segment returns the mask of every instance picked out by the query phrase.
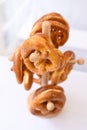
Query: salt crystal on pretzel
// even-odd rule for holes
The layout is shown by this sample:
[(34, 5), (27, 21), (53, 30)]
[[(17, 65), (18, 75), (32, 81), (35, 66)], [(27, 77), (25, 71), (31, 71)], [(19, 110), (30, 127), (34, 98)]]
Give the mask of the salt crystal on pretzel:
[(58, 46), (63, 46), (66, 42), (69, 36), (69, 26), (67, 22), (62, 15), (58, 14), (59, 13), (51, 12), (53, 13), (49, 13), (43, 16), (38, 20), (37, 20), (33, 26), (31, 31), (30, 36), (34, 35), (34, 34), (42, 32), (42, 25), (44, 21), (48, 21), (50, 23), (51, 29), (51, 36), (50, 34), (53, 43), (56, 48), (60, 47)]

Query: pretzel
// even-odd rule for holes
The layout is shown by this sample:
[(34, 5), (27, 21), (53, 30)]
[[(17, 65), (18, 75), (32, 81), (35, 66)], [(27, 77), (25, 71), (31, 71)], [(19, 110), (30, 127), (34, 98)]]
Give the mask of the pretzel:
[[(63, 53), (59, 50), (55, 48), (55, 50), (56, 52), (59, 56), (60, 57), (60, 68), (58, 70), (51, 72), (46, 76), (46, 79), (48, 79), (48, 81), (51, 80), (53, 84), (55, 83), (52, 80), (57, 80), (57, 77), (59, 77), (58, 74), (60, 74), (60, 70), (62, 72), (64, 66), (65, 66), (65, 59), (64, 59), (64, 56)], [(37, 75), (38, 76), (38, 78), (35, 78), (33, 80), (36, 83), (42, 85), (43, 83), (42, 83), (42, 77), (40, 75)], [(36, 59), (32, 58), (34, 60), (38, 59), (36, 58)], [(62, 77), (63, 80), (64, 76)], [(64, 73), (64, 71), (63, 72)], [(49, 76), (47, 77), (47, 76)], [(51, 76), (53, 76), (51, 77)], [(35, 57), (35, 56), (34, 56)], [(37, 57), (37, 56), (36, 56)], [(58, 72), (57, 72), (58, 71)], [(52, 78), (52, 79), (51, 79)]]
[[(48, 36), (44, 34), (40, 33), (41, 34), (36, 34), (32, 36), (23, 43), (21, 47), (21, 54), (23, 58), (24, 63), (26, 66), (30, 71), (39, 75), (43, 75), (46, 72), (50, 72), (51, 70), (51, 72), (55, 70), (60, 67), (60, 58), (58, 54), (55, 50), (56, 49), (52, 47), (54, 46), (51, 46), (52, 43), (50, 42), (52, 42)], [(36, 54), (36, 60), (34, 57)]]
[(66, 51), (66, 53), (65, 51), (63, 55), (64, 59), (64, 64), (62, 65), (65, 65), (61, 68), (53, 72), (51, 76), (51, 80), (53, 84), (57, 84), (64, 81), (65, 80), (66, 80), (68, 75), (73, 68), (73, 67), (75, 63), (76, 62), (72, 62), (74, 59), (75, 61), (75, 56), (74, 52), (70, 51)]
[(30, 34), (30, 36), (34, 35), (34, 34), (42, 32), (42, 25), (43, 21), (49, 21), (49, 22), (51, 25), (51, 38), (53, 43), (56, 48), (60, 47), (58, 46), (63, 46), (67, 40), (69, 35), (69, 26), (67, 22), (64, 18), (62, 18), (64, 17), (59, 14), (54, 12), (52, 13), (50, 13), (45, 15), (35, 22), (35, 23), (32, 28), (32, 30)]
[(11, 69), (13, 72), (14, 70), (14, 72), (16, 76), (17, 81), (20, 85), (24, 80), (24, 87), (27, 91), (28, 90), (31, 88), (33, 81), (33, 75), (26, 67), (23, 62), (23, 60), (21, 54), (21, 47), (18, 47), (15, 51), (13, 56), (9, 57), (11, 58), (9, 59), (13, 61), (13, 65)]
[(24, 87), (27, 91), (28, 90), (31, 88), (33, 81), (33, 73), (26, 68), (25, 68), (23, 72), (24, 72), (24, 80), (23, 78), (24, 82)]
[(64, 52), (64, 56), (65, 62), (66, 60), (64, 71), (65, 69), (66, 74), (69, 74), (71, 70), (72, 70), (75, 63), (71, 61), (75, 59), (75, 53), (72, 51), (66, 51)]
[(20, 47), (18, 47), (15, 51), (13, 56), (12, 59), (13, 63), (13, 67), (10, 69), (13, 70), (15, 73), (17, 81), (19, 84), (22, 83), (23, 79), (23, 70), (22, 72), (23, 65), (23, 61), (21, 55)]
[(47, 86), (41, 87), (35, 91), (33, 95), (31, 96), (33, 97), (29, 97), (28, 100), (29, 109), (32, 114), (40, 116), (48, 116), (56, 114), (60, 112), (64, 105), (66, 100), (66, 97), (65, 97), (63, 88), (59, 87), (61, 86), (48, 85)]

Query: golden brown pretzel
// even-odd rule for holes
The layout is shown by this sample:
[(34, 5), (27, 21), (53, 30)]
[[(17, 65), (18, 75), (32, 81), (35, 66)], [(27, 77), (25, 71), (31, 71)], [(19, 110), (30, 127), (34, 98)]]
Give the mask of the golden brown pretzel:
[(12, 59), (13, 63), (13, 67), (10, 69), (15, 72), (16, 78), (18, 83), (20, 83), (21, 84), (24, 80), (24, 86), (26, 90), (29, 90), (31, 88), (33, 81), (33, 76), (32, 72), (29, 71), (24, 64), (23, 61), (21, 54), (21, 47), (18, 47), (15, 51)]
[[(23, 58), (24, 62), (24, 63), (30, 71), (39, 75), (43, 75), (43, 73), (53, 71), (60, 67), (60, 58), (57, 52), (56, 52), (54, 47), (50, 45), (53, 44), (50, 42), (52, 42), (48, 36), (44, 34), (40, 33), (41, 34), (36, 34), (32, 36), (23, 43), (21, 47), (21, 54)], [(32, 57), (32, 54), (35, 54), (36, 55), (36, 59), (30, 57)]]
[[(66, 80), (68, 75), (72, 69), (75, 63), (81, 64), (85, 63), (83, 59), (75, 59), (75, 53), (71, 51), (67, 51), (63, 53), (60, 50), (56, 49), (60, 46), (63, 46), (67, 40), (69, 35), (69, 26), (67, 22), (60, 14), (54, 12), (45, 15), (35, 22), (32, 29), (30, 34), (30, 38), (24, 41), (24, 42), (20, 47), (15, 50), (14, 55), (9, 60), (13, 61), (13, 65), (12, 69), (15, 73), (18, 83), (20, 83), (24, 82), (24, 86), (27, 91), (31, 88), (33, 82), (34, 82), (40, 85), (41, 87), (35, 91), (32, 95), (33, 96), (29, 96), (28, 101), (29, 109), (32, 114), (40, 116), (48, 116), (53, 115), (59, 113), (64, 106), (66, 99), (63, 88), (59, 86), (57, 86), (57, 84)], [(38, 76), (38, 78), (34, 77), (33, 73), (34, 74)], [(51, 85), (48, 84), (50, 83)]]
[(63, 107), (65, 103), (66, 99), (66, 97), (65, 97), (63, 88), (60, 87), (60, 86), (46, 85), (48, 86), (40, 87), (40, 88), (36, 90), (31, 99), (31, 102), (29, 99), (28, 102), (29, 108), (32, 114), (42, 116), (49, 116), (55, 114), (57, 114)]
[[(60, 69), (57, 70), (49, 73), (48, 81), (49, 80), (54, 80), (54, 79), (57, 80), (56, 78), (59, 76), (57, 75), (61, 73), (59, 72), (63, 70), (63, 67), (65, 67), (65, 61), (63, 53), (59, 50), (55, 48), (56, 54), (57, 52), (60, 58)], [(41, 75), (37, 75), (37, 78), (33, 78), (33, 81), (36, 83), (41, 85), (42, 81), (42, 79)], [(52, 81), (53, 85), (55, 83)], [(64, 77), (63, 75), (63, 77), (62, 80)], [(55, 76), (56, 76), (56, 77), (55, 78)]]
[(20, 47), (18, 47), (15, 51), (13, 57), (13, 65), (12, 69), (15, 73), (16, 77), (18, 83), (22, 83), (23, 79), (23, 70), (22, 72), (23, 65), (23, 61), (21, 55)]
[(24, 87), (27, 91), (28, 90), (31, 88), (33, 81), (33, 73), (30, 71), (25, 67), (25, 69), (23, 71), (24, 77), (23, 75)]
[(74, 52), (70, 50), (71, 51), (65, 51), (64, 54), (64, 58), (66, 63), (65, 64), (65, 70), (66, 74), (69, 74), (71, 70), (72, 70), (75, 63), (71, 61), (75, 59), (75, 53)]
[(66, 53), (65, 51), (63, 55), (64, 59), (63, 57), (64, 61), (63, 67), (55, 71), (51, 74), (51, 80), (53, 84), (57, 84), (64, 81), (65, 80), (66, 80), (68, 75), (73, 68), (73, 67), (75, 63), (71, 61), (75, 59), (75, 55), (74, 52), (70, 51), (66, 51)]
[(38, 20), (37, 20), (33, 26), (32, 30), (30, 34), (30, 36), (34, 35), (36, 33), (42, 32), (42, 25), (43, 21), (49, 21), (49, 22), (51, 25), (51, 38), (53, 42), (53, 44), (54, 44), (56, 48), (60, 46), (64, 45), (68, 38), (69, 34), (69, 26), (67, 22), (64, 18), (62, 18), (64, 17), (59, 14), (54, 12), (52, 13), (50, 13), (45, 15)]

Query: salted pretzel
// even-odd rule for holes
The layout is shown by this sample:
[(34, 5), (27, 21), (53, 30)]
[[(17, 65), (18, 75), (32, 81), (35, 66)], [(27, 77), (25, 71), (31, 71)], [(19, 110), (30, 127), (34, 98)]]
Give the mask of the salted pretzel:
[(61, 82), (62, 82), (67, 79), (68, 75), (73, 68), (73, 67), (75, 63), (76, 62), (71, 62), (75, 59), (75, 55), (73, 51), (65, 51), (63, 54), (64, 59), (63, 57), (64, 61), (63, 67), (55, 71), (51, 74), (51, 80), (53, 84), (57, 84)]
[[(21, 46), (16, 49), (12, 57), (11, 58), (12, 63), (13, 61), (13, 65), (11, 69), (15, 73), (17, 81), (21, 84), (23, 82), (24, 82), (24, 86), (27, 91), (31, 88), (33, 82), (34, 82), (40, 85), (41, 87), (37, 89), (30, 95), (29, 94), (28, 101), (29, 109), (32, 114), (40, 116), (49, 116), (57, 114), (61, 111), (64, 106), (66, 99), (63, 88), (56, 85), (67, 79), (68, 75), (72, 69), (75, 63), (81, 64), (85, 63), (83, 59), (76, 59), (73, 51), (65, 51), (63, 54), (58, 48), (59, 46), (63, 46), (67, 40), (69, 35), (69, 26), (67, 22), (63, 17), (63, 16), (57, 13), (53, 12), (45, 15), (35, 22), (35, 23), (32, 28), (30, 35), (30, 37), (26, 40), (24, 42)], [(35, 77), (33, 76), (37, 76), (37, 78)]]
[[(53, 81), (58, 79), (58, 78), (60, 74), (61, 71), (62, 73), (62, 71), (65, 66), (66, 61), (65, 60), (67, 59), (65, 59), (63, 54), (60, 50), (56, 49), (55, 48), (56, 54), (57, 52), (60, 58), (60, 68), (52, 72), (50, 72), (48, 76), (49, 76), (48, 79), (48, 80), (52, 82), (53, 85), (55, 83)], [(33, 81), (36, 83), (41, 85), (42, 81), (42, 76), (38, 75), (37, 74), (37, 79), (36, 77)], [(62, 80), (64, 77), (63, 75)], [(63, 72), (64, 74), (64, 71)], [(61, 74), (61, 76), (62, 76), (62, 75)]]
[(16, 76), (17, 81), (20, 85), (24, 80), (24, 86), (26, 90), (29, 90), (31, 88), (33, 81), (33, 76), (32, 72), (29, 71), (24, 64), (23, 61), (21, 54), (21, 47), (18, 47), (15, 51), (12, 59), (13, 63), (13, 65), (11, 69), (13, 72), (14, 70), (14, 72)]
[(51, 25), (51, 38), (55, 47), (58, 48), (59, 46), (63, 46), (67, 40), (69, 35), (69, 26), (67, 22), (63, 17), (63, 16), (57, 13), (53, 12), (54, 13), (50, 13), (45, 15), (38, 20), (37, 20), (33, 26), (31, 31), (30, 36), (34, 35), (36, 33), (42, 32), (42, 25), (43, 21), (49, 21), (49, 22)]
[[(43, 75), (46, 71), (47, 72), (53, 71), (60, 67), (60, 58), (57, 52), (56, 52), (54, 47), (50, 45), (53, 44), (50, 42), (52, 42), (48, 36), (44, 34), (40, 33), (38, 34), (36, 34), (32, 36), (23, 43), (21, 47), (21, 54), (23, 58), (24, 63), (30, 71), (39, 75)], [(34, 57), (35, 54), (35, 59)]]
[(29, 97), (28, 100), (29, 110), (30, 110), (32, 114), (40, 116), (48, 116), (56, 114), (60, 112), (64, 105), (66, 100), (66, 97), (65, 97), (63, 88), (59, 87), (61, 86), (48, 85), (47, 86), (41, 87), (36, 90), (32, 96), (33, 97)]

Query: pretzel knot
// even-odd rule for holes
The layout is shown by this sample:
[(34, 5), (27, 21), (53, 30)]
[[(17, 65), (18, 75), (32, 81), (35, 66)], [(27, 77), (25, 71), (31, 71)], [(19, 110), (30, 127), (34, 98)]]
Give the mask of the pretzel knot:
[(44, 34), (34, 34), (36, 35), (32, 36), (23, 43), (21, 47), (21, 54), (23, 58), (24, 63), (26, 66), (30, 71), (39, 75), (43, 75), (46, 72), (50, 72), (55, 70), (60, 67), (60, 58), (58, 54), (55, 50), (56, 49), (52, 46), (52, 42), (48, 36)]
[(60, 47), (58, 46), (63, 46), (67, 40), (69, 36), (69, 26), (67, 22), (64, 18), (62, 18), (64, 17), (59, 14), (54, 12), (52, 13), (50, 13), (45, 15), (38, 20), (37, 20), (35, 24), (33, 25), (32, 30), (30, 34), (30, 36), (35, 35), (33, 34), (42, 32), (42, 25), (43, 21), (48, 21), (51, 25), (51, 38), (53, 43), (56, 48)]
[(68, 75), (72, 69), (75, 63), (71, 62), (75, 59), (75, 55), (73, 51), (65, 51), (63, 54), (63, 59), (64, 63), (62, 67), (59, 69), (51, 73), (51, 80), (53, 84), (57, 84), (61, 82), (62, 82), (67, 79)]
[(40, 87), (40, 88), (36, 90), (31, 99), (31, 100), (32, 101), (28, 100), (29, 108), (32, 114), (40, 116), (48, 116), (56, 114), (60, 112), (64, 105), (66, 100), (66, 97), (65, 97), (63, 88), (59, 87), (61, 86), (46, 85), (48, 86)]

